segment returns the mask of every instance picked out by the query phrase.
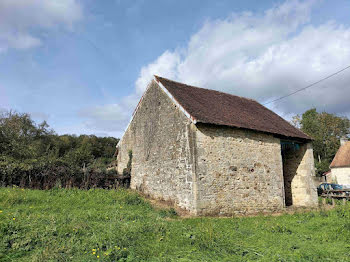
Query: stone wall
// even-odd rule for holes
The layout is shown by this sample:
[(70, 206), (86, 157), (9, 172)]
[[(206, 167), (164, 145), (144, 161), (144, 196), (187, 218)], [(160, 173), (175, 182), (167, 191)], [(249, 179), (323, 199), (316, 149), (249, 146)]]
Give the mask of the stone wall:
[(284, 205), (284, 197), (282, 167), (280, 139), (276, 138), (271, 135), (236, 128), (220, 127), (206, 125), (198, 125), (198, 132), (196, 133), (197, 149), (197, 166), (196, 170), (198, 179), (197, 206), (199, 215), (212, 215), (248, 214), (260, 212), (270, 212), (281, 210)]
[(193, 144), (189, 136), (191, 125), (189, 120), (179, 108), (175, 105), (158, 85), (153, 81), (146, 92), (132, 121), (119, 144), (118, 165), (118, 172), (122, 172), (127, 165), (129, 159), (127, 151), (132, 150), (133, 156), (131, 175), (131, 188), (139, 190), (149, 195), (153, 198), (172, 201), (182, 208), (192, 211), (194, 207), (192, 190), (193, 170), (192, 158), (193, 150)]
[(313, 178), (315, 177), (314, 164), (313, 151), (311, 143), (304, 144), (298, 144), (301, 146), (297, 149), (291, 149), (284, 151), (283, 156), (283, 168), (285, 181), (284, 185), (286, 194), (286, 205), (303, 206), (307, 206), (312, 207), (317, 206), (318, 202), (316, 186)]
[(331, 175), (334, 179), (336, 183), (343, 185), (350, 185), (350, 167), (341, 167), (337, 168), (332, 168), (331, 171), (332, 174)]

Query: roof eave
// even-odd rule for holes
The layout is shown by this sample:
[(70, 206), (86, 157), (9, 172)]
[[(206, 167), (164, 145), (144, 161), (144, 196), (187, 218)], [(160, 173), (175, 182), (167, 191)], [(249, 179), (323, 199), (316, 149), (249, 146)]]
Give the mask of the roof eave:
[(279, 138), (285, 139), (296, 140), (300, 140), (300, 142), (312, 142), (313, 140), (314, 139), (304, 137), (294, 136), (287, 136), (282, 134), (256, 129), (243, 127), (230, 125), (225, 124), (213, 123), (206, 122), (199, 119), (197, 119), (196, 124), (201, 124), (219, 126), (224, 126), (230, 128), (235, 128), (247, 130), (273, 135)]
[(330, 166), (331, 170), (333, 168), (350, 168), (350, 165), (339, 165), (335, 166)]

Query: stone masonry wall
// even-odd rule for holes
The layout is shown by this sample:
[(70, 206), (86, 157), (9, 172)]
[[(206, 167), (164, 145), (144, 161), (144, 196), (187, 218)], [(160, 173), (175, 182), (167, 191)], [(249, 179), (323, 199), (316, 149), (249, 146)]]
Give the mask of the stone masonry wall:
[(197, 151), (197, 161), (196, 170), (198, 183), (196, 195), (197, 203), (197, 214), (202, 215), (214, 215), (249, 214), (261, 212), (270, 212), (281, 210), (284, 206), (284, 195), (283, 184), (282, 163), (280, 139), (276, 138), (271, 135), (236, 128), (220, 127), (206, 125), (197, 125), (198, 129), (196, 133)]
[(318, 203), (318, 200), (316, 186), (313, 178), (315, 177), (313, 151), (311, 143), (301, 144), (300, 149), (296, 150), (288, 150), (284, 152), (283, 159), (283, 166), (285, 179), (286, 201), (287, 205), (315, 207)]
[(149, 195), (153, 198), (172, 201), (182, 208), (192, 211), (194, 207), (192, 190), (193, 170), (192, 158), (193, 150), (193, 144), (188, 136), (192, 125), (183, 112), (179, 110), (166, 94), (153, 81), (146, 92), (132, 121), (119, 144), (118, 165), (118, 172), (122, 172), (127, 165), (129, 158), (128, 151), (132, 150), (133, 155), (131, 175), (131, 188), (139, 190)]

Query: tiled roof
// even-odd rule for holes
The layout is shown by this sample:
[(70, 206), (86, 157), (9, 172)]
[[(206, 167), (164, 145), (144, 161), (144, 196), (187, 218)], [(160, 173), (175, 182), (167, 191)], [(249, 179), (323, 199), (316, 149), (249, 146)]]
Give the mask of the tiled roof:
[(340, 167), (350, 167), (350, 141), (348, 142), (347, 142), (339, 148), (330, 166), (331, 168)]
[(155, 76), (156, 81), (161, 83), (173, 97), (190, 115), (198, 123), (202, 123), (229, 126), (248, 129), (265, 132), (282, 136), (288, 138), (299, 138), (305, 140), (311, 140), (311, 138), (272, 111), (263, 106), (254, 100), (233, 95), (217, 91), (192, 86), (177, 82), (157, 76)]

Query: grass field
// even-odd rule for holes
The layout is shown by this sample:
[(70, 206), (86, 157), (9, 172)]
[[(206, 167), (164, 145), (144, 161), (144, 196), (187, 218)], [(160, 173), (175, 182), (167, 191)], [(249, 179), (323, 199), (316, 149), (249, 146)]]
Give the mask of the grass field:
[(127, 190), (94, 190), (84, 191), (76, 189), (67, 190), (57, 189), (46, 191), (0, 188), (0, 261), (255, 261), (350, 261), (350, 206), (340, 206), (330, 211), (323, 211), (300, 214), (278, 216), (237, 218), (180, 218), (171, 210), (156, 210), (136, 194)]

